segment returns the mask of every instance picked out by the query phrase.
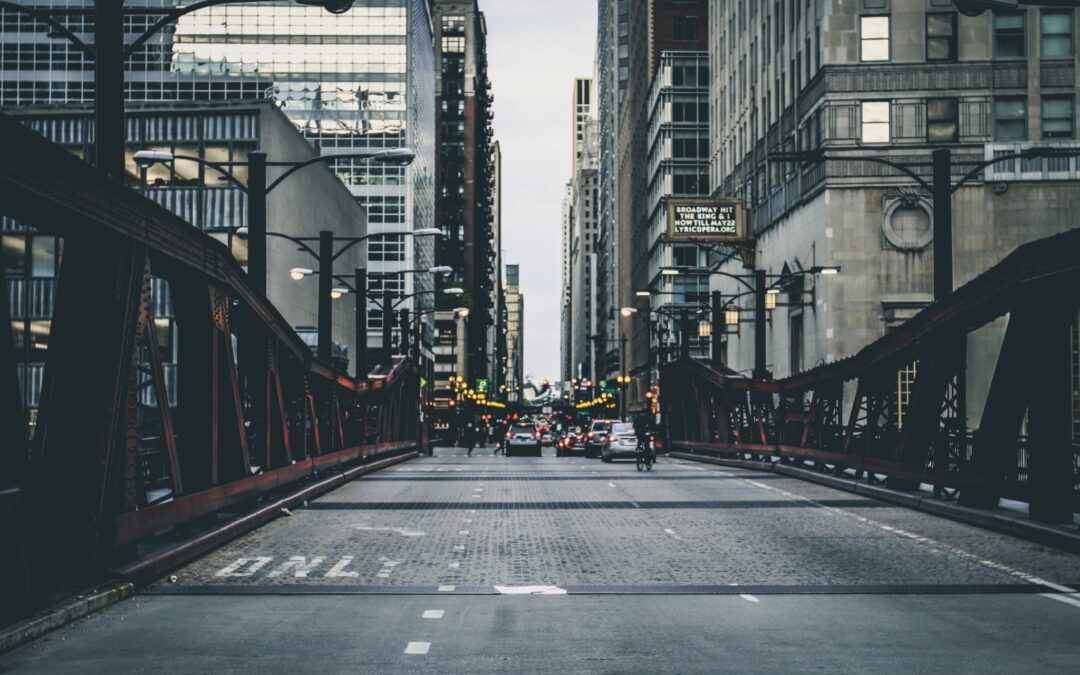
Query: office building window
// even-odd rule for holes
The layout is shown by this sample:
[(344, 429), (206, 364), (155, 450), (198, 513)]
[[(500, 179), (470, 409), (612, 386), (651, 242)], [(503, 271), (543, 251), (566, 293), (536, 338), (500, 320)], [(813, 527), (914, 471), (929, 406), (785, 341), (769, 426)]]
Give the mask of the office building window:
[(672, 258), (673, 262), (676, 267), (700, 267), (704, 266), (704, 251), (695, 245), (681, 244), (676, 244), (672, 246)]
[(995, 13), (993, 17), (994, 43), (994, 55), (998, 58), (1021, 58), (1026, 56), (1025, 21), (1025, 13)]
[(931, 61), (954, 61), (957, 57), (956, 13), (927, 13), (926, 18), (926, 60)]
[(442, 37), (442, 53), (463, 53), (465, 50), (465, 37)]
[(888, 101), (865, 101), (861, 103), (862, 121), (862, 143), (888, 143), (890, 139), (890, 105)]
[(1073, 56), (1073, 15), (1071, 10), (1064, 11), (1044, 11), (1041, 15), (1040, 25), (1041, 29), (1041, 50), (1040, 54), (1042, 58), (1065, 58)]
[(862, 61), (888, 61), (890, 57), (889, 37), (890, 33), (890, 16), (861, 16), (860, 21), (860, 57)]
[(674, 23), (673, 38), (675, 42), (692, 42), (697, 40), (697, 29), (698, 17), (687, 16), (685, 17), (674, 17)]
[(1044, 96), (1042, 100), (1042, 138), (1047, 139), (1074, 139), (1074, 130), (1075, 102), (1073, 96)]
[(465, 17), (462, 15), (444, 15), (441, 19), (441, 27), (444, 35), (449, 34), (459, 35), (464, 34), (465, 28)]
[(927, 141), (933, 143), (949, 143), (958, 141), (958, 100), (954, 98), (928, 99), (927, 104)]
[(994, 139), (1000, 141), (1008, 141), (1027, 140), (1026, 99), (1022, 97), (1015, 98), (999, 98), (994, 101)]

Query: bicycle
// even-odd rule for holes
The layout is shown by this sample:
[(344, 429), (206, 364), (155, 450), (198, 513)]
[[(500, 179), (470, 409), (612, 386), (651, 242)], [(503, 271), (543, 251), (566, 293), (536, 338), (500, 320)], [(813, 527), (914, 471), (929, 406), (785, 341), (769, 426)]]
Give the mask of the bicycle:
[(639, 438), (636, 450), (636, 466), (639, 473), (644, 468), (651, 471), (655, 458), (655, 454), (650, 442), (643, 438)]

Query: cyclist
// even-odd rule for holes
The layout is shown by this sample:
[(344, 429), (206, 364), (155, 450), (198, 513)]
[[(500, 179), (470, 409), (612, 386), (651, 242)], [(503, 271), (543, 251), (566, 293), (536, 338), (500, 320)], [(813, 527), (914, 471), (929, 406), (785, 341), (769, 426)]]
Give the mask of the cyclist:
[(651, 463), (655, 461), (655, 455), (650, 440), (653, 432), (654, 422), (653, 414), (643, 409), (635, 415), (633, 420), (634, 430), (638, 440), (639, 449), (643, 448)]

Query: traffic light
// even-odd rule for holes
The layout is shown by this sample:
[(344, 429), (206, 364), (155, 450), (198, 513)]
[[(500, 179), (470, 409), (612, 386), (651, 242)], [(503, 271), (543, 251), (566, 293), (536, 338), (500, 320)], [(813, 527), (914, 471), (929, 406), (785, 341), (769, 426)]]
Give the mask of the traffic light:
[(1005, 11), (1016, 10), (1019, 5), (1019, 0), (953, 0), (958, 11), (966, 16), (978, 16), (987, 10), (996, 11)]

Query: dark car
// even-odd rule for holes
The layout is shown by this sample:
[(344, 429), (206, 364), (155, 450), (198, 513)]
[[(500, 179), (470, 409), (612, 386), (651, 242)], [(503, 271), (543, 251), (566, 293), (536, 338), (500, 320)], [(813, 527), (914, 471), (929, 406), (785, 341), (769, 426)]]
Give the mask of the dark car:
[(579, 427), (571, 427), (560, 440), (556, 447), (556, 455), (559, 457), (573, 455), (583, 455), (585, 452), (585, 434)]
[(594, 420), (591, 424), (589, 430), (586, 434), (584, 449), (584, 456), (590, 458), (595, 458), (600, 456), (604, 439), (611, 429), (613, 422), (612, 420)]
[(538, 456), (542, 456), (540, 433), (535, 424), (518, 422), (513, 424), (508, 431), (504, 441), (504, 455), (509, 456), (516, 454), (526, 454)]

